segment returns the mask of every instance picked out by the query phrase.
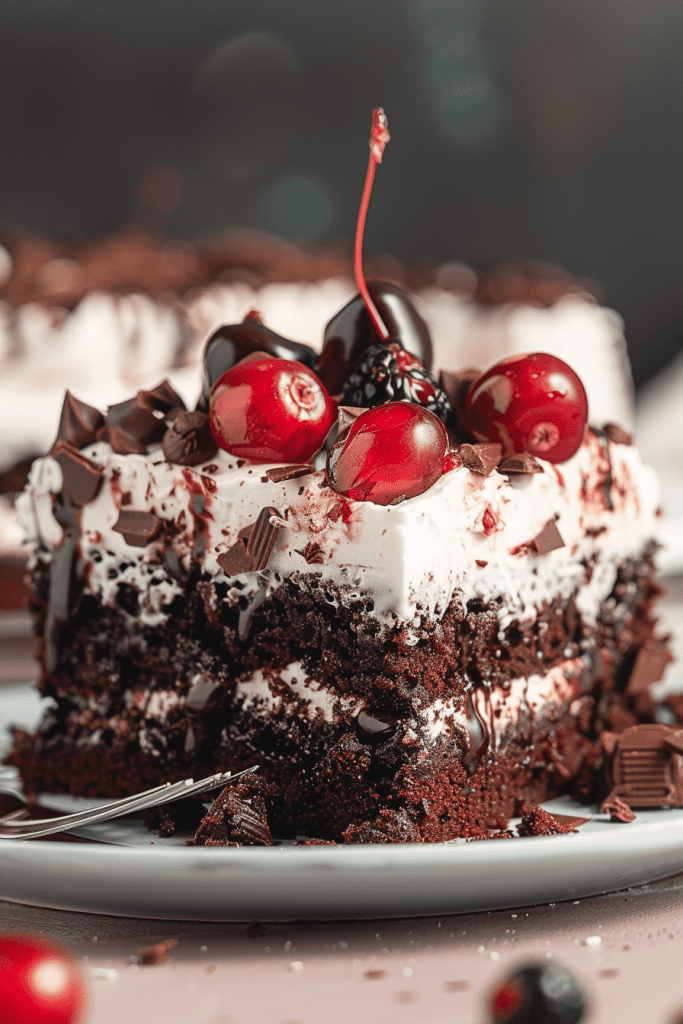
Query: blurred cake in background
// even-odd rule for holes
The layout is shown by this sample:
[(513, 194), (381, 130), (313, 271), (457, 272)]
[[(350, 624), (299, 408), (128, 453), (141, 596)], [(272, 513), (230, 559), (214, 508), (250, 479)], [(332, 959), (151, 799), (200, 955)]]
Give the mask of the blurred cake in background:
[[(12, 497), (23, 485), (31, 460), (51, 448), (66, 388), (83, 401), (99, 408), (128, 397), (132, 390), (153, 386), (166, 376), (191, 407), (197, 396), (197, 372), (206, 340), (222, 324), (240, 322), (250, 309), (257, 308), (266, 324), (279, 333), (320, 349), (326, 323), (355, 292), (351, 254), (341, 246), (307, 247), (259, 232), (239, 228), (213, 242), (164, 241), (134, 227), (105, 238), (77, 243), (61, 243), (25, 233), (0, 234), (0, 558), (20, 561), (21, 539), (12, 508)], [(435, 370), (489, 365), (507, 354), (535, 350), (551, 352), (568, 362), (587, 384), (591, 423), (599, 427), (610, 420), (631, 429), (633, 417), (632, 394), (622, 321), (618, 314), (599, 305), (599, 288), (552, 265), (521, 261), (478, 271), (460, 263), (405, 265), (392, 257), (382, 256), (366, 260), (367, 277), (397, 283), (411, 293), (432, 334)]]

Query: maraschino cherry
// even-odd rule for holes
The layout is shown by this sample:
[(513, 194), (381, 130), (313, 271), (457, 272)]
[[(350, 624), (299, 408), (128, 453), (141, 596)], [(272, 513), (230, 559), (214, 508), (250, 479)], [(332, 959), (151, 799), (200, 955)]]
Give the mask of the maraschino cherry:
[(586, 429), (588, 409), (585, 390), (578, 376), (563, 360), (546, 353), (534, 353), (508, 357), (490, 368), (471, 385), (462, 418), (463, 426), (480, 441), (498, 442), (503, 445), (505, 454), (525, 451), (539, 458), (555, 463), (562, 463), (574, 455), (582, 443)]
[(328, 454), (326, 472), (327, 480), (335, 490), (351, 499), (386, 505), (416, 496), (429, 489), (442, 474), (443, 461), (448, 445), (447, 433), (441, 421), (432, 413), (420, 406), (403, 402), (382, 405), (365, 411), (355, 420), (345, 435), (337, 441)]
[(0, 938), (0, 1020), (5, 1024), (74, 1024), (82, 1020), (87, 1000), (86, 986), (76, 961), (62, 949), (37, 936), (13, 934), (2, 934)]
[(325, 331), (323, 349), (315, 368), (317, 373), (332, 395), (340, 394), (350, 370), (370, 347), (380, 342), (395, 342), (418, 358), (423, 367), (431, 368), (431, 341), (427, 326), (404, 291), (395, 285), (384, 282), (365, 281), (362, 262), (362, 250), (365, 222), (377, 164), (381, 162), (384, 149), (390, 138), (385, 113), (380, 107), (373, 111), (368, 168), (357, 223), (354, 254), (354, 272), (359, 292), (328, 324)]
[(209, 416), (211, 429), (217, 445), (236, 456), (258, 463), (277, 462), (302, 463), (309, 461), (322, 446), (329, 431), (337, 417), (336, 404), (312, 371), (300, 362), (275, 358), (247, 358), (222, 375), (211, 391)]
[(197, 408), (204, 411), (208, 410), (211, 390), (214, 385), (226, 371), (250, 354), (259, 352), (281, 359), (295, 360), (309, 367), (314, 365), (316, 354), (309, 346), (284, 338), (264, 325), (257, 310), (249, 310), (242, 323), (223, 326), (214, 333), (207, 343), (204, 354), (204, 378), (202, 394), (199, 400)]

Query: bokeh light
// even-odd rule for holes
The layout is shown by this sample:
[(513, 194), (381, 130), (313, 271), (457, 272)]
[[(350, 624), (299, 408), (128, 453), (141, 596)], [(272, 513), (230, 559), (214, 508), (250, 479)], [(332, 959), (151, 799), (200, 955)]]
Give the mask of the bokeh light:
[(273, 232), (290, 237), (311, 240), (322, 238), (329, 230), (334, 216), (334, 204), (329, 189), (318, 180), (304, 176), (293, 176), (278, 180), (265, 191), (261, 200), (261, 212), (262, 226)]

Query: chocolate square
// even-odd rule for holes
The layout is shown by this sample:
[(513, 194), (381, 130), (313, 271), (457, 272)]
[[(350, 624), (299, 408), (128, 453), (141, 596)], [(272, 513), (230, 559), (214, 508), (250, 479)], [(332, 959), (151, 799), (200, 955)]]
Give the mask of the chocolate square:
[(116, 523), (112, 529), (122, 534), (127, 544), (137, 547), (145, 547), (157, 537), (161, 529), (161, 519), (152, 513), (147, 511), (125, 510), (121, 509)]
[(543, 555), (553, 550), (562, 548), (565, 544), (554, 519), (550, 519), (532, 542), (532, 547), (539, 555)]
[(488, 476), (496, 467), (501, 460), (503, 451), (501, 443), (482, 443), (470, 444), (466, 443), (459, 446), (458, 454), (464, 466), (477, 474)]
[(74, 505), (80, 507), (92, 501), (99, 491), (102, 482), (103, 468), (84, 456), (74, 445), (62, 440), (58, 440), (53, 447), (51, 454), (62, 470), (63, 490)]

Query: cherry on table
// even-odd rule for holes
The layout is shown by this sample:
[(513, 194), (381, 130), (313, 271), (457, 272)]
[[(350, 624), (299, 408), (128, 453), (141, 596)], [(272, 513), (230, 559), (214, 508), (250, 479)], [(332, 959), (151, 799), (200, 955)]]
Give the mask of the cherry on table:
[(5, 1024), (74, 1024), (83, 1018), (87, 996), (85, 982), (76, 961), (65, 951), (45, 940), (36, 936), (16, 934), (0, 934), (0, 1020)]
[(501, 442), (506, 455), (524, 451), (553, 463), (561, 463), (572, 457), (581, 445), (585, 434), (588, 412), (586, 393), (580, 379), (567, 363), (549, 353), (538, 353), (510, 356), (494, 365), (472, 384), (468, 394), (463, 415), (463, 426), (480, 441)]
[(432, 486), (441, 475), (444, 457), (448, 444), (447, 433), (441, 421), (432, 413), (420, 406), (402, 401), (379, 406), (362, 413), (328, 453), (326, 471), (327, 479), (334, 489), (352, 499), (386, 505), (421, 494)]
[(261, 463), (272, 462), (305, 463), (321, 448), (330, 429), (337, 417), (336, 405), (313, 372), (300, 362), (282, 359), (263, 358), (241, 362), (222, 375), (211, 391), (209, 413), (211, 430), (218, 446), (238, 457)]

